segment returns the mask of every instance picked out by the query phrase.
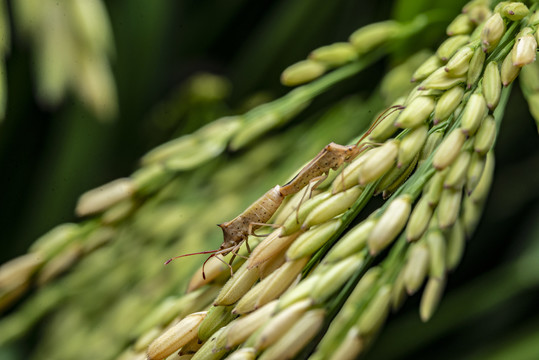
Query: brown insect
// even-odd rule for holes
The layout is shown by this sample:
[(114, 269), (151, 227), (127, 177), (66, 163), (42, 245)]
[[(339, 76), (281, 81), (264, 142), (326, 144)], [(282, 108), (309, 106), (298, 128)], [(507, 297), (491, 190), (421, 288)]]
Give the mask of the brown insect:
[[(355, 158), (371, 144), (367, 142), (361, 146), (359, 145), (374, 129), (383, 119), (395, 111), (405, 108), (400, 105), (395, 105), (382, 112), (356, 144), (343, 146), (332, 142), (324, 147), (317, 155), (317, 156), (306, 165), (302, 169), (295, 177), (281, 188), (281, 193), (285, 196), (296, 193), (314, 181), (315, 183), (310, 189), (309, 199), (312, 195), (312, 193), (328, 176), (330, 170), (336, 170), (346, 162), (350, 162)], [(303, 201), (305, 196), (309, 190), (307, 188), (300, 201), (296, 211), (296, 217), (298, 216), (299, 208)]]
[(254, 231), (262, 226), (277, 226), (267, 223), (282, 203), (284, 196), (281, 191), (281, 188), (278, 184), (267, 192), (252, 204), (242, 213), (232, 220), (218, 225), (223, 230), (224, 240), (219, 249), (182, 255), (169, 259), (164, 263), (168, 265), (172, 260), (183, 257), (200, 254), (211, 254), (206, 260), (203, 265), (203, 278), (205, 279), (204, 267), (208, 260), (213, 257), (220, 254), (225, 255), (232, 252), (233, 256), (228, 263), (224, 262), (230, 269), (232, 274), (232, 269), (231, 265), (236, 256), (239, 256), (237, 252), (245, 240), (248, 252), (251, 252), (248, 243), (248, 236), (254, 234)]
[[(247, 241), (249, 235), (254, 235), (254, 231), (262, 226), (280, 226), (267, 223), (280, 206), (286, 196), (296, 193), (311, 183), (316, 182), (311, 188), (309, 198), (312, 193), (327, 177), (331, 169), (335, 170), (340, 167), (343, 163), (351, 161), (361, 153), (366, 148), (359, 145), (383, 119), (394, 111), (402, 109), (402, 106), (398, 105), (386, 109), (375, 121), (355, 145), (344, 146), (332, 142), (324, 147), (320, 153), (312, 160), (289, 182), (282, 187), (276, 185), (257, 200), (238, 216), (230, 221), (218, 225), (223, 230), (224, 240), (219, 249), (193, 253), (177, 256), (166, 261), (165, 265), (178, 258), (201, 254), (212, 254), (203, 262), (202, 275), (205, 280), (204, 267), (209, 259), (218, 255), (234, 254), (228, 264), (218, 257), (217, 258), (225, 263), (230, 269), (232, 274), (233, 270), (231, 265), (236, 256), (240, 256), (238, 251), (245, 240), (248, 253), (250, 249)], [(307, 192), (303, 195), (296, 211), (296, 216), (300, 206)]]

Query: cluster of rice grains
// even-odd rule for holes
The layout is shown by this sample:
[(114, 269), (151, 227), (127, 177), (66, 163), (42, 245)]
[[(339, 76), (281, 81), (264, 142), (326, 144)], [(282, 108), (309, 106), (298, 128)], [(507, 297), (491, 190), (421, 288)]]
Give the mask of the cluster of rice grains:
[(425, 25), (426, 21), (425, 15), (421, 14), (408, 24), (402, 23), (392, 20), (371, 24), (363, 27), (351, 34), (348, 42), (340, 42), (318, 48), (314, 50), (309, 54), (308, 59), (300, 61), (290, 66), (284, 70), (281, 76), (281, 84), (288, 86), (294, 86), (306, 83), (318, 78), (331, 70), (361, 59), (372, 51), (385, 46), (392, 41), (405, 38), (421, 29)]
[[(428, 60), (419, 67), (412, 77), (418, 84), (408, 97), (395, 102), (405, 107), (386, 115), (367, 138), (370, 148), (348, 164), (323, 190), (316, 190), (310, 199), (301, 191), (284, 204), (274, 218), (274, 223), (282, 226), (260, 242), (248, 258), (221, 289), (211, 308), (193, 314), (173, 323), (159, 336), (153, 328), (142, 338), (149, 344), (147, 355), (149, 359), (179, 358), (206, 359), (291, 359), (305, 348), (323, 327), (324, 321), (335, 315), (309, 359), (354, 359), (371, 343), (391, 309), (397, 310), (408, 296), (416, 293), (426, 281), (419, 310), (422, 321), (430, 320), (440, 300), (448, 272), (457, 266), (462, 256), (466, 238), (470, 237), (477, 223), (492, 180), (494, 164), (492, 149), (509, 90), (505, 88), (515, 79), (522, 67), (534, 61), (537, 46), (536, 27), (539, 17), (521, 3), (501, 2), (492, 12), (482, 0), (469, 3), (447, 29), (449, 37)], [(321, 75), (331, 66), (353, 60), (357, 54), (352, 41), (315, 50), (308, 60), (294, 65), (283, 72), (283, 82), (291, 85), (305, 82)], [(217, 259), (210, 259), (204, 280), (199, 270), (192, 279), (188, 291), (197, 291), (228, 272)], [(377, 193), (390, 198), (382, 207), (339, 237), (364, 205)], [(394, 22), (373, 25), (370, 29), (378, 34), (392, 34)], [(395, 244), (377, 266), (370, 266), (371, 260), (391, 245)]]
[[(521, 3), (503, 2), (491, 10), (485, 1), (471, 1), (447, 28), (448, 39), (411, 75), (417, 86), (400, 99), (391, 99), (393, 109), (382, 114), (373, 130), (359, 144), (365, 151), (350, 159), (311, 193), (313, 184), (286, 198), (271, 221), (280, 227), (260, 229), (267, 237), (249, 236), (251, 255), (243, 245), (233, 266), (234, 274), (218, 258), (210, 258), (205, 267), (205, 279), (200, 268), (190, 280), (186, 295), (172, 295), (190, 268), (179, 265), (164, 272), (158, 259), (189, 251), (205, 250), (202, 240), (211, 236), (200, 230), (203, 221), (187, 214), (204, 214), (204, 222), (227, 210), (192, 195), (203, 190), (180, 173), (208, 163), (227, 149), (241, 149), (269, 130), (286, 123), (329, 87), (363, 69), (377, 58), (365, 59), (390, 43), (425, 28), (426, 20), (420, 15), (409, 25), (391, 21), (370, 25), (355, 32), (348, 43), (338, 43), (313, 51), (308, 60), (293, 65), (281, 75), (285, 85), (305, 84), (279, 99), (257, 107), (243, 115), (221, 118), (189, 136), (180, 137), (153, 150), (143, 158), (141, 170), (82, 195), (76, 211), (81, 215), (98, 215), (82, 223), (61, 225), (35, 243), (28, 254), (3, 266), (0, 272), (0, 310), (8, 306), (37, 284), (45, 287), (0, 325), (0, 344), (17, 338), (49, 310), (97, 281), (104, 286), (88, 306), (97, 313), (113, 291), (141, 276), (142, 280), (119, 302), (100, 312), (99, 323), (83, 329), (65, 345), (64, 359), (80, 352), (80, 344), (99, 344), (101, 357), (110, 358), (123, 349), (120, 359), (284, 359), (299, 356), (312, 359), (354, 359), (372, 343), (390, 311), (395, 310), (424, 284), (419, 315), (425, 322), (432, 316), (441, 297), (448, 272), (458, 266), (466, 243), (477, 223), (492, 180), (494, 162), (492, 149), (512, 83), (521, 70), (539, 77), (534, 64), (539, 16)], [(281, 153), (270, 143), (242, 161), (242, 178), (233, 166), (217, 173), (208, 188), (230, 193), (226, 199), (236, 204), (250, 173), (263, 172)], [(81, 310), (72, 305), (61, 317), (53, 319), (54, 328), (47, 336), (64, 340), (69, 326), (80, 330)], [(359, 212), (378, 193), (388, 201), (371, 215)], [(88, 261), (58, 281), (57, 277), (86, 257)], [(169, 243), (180, 234), (185, 239), (172, 250)], [(152, 238), (154, 248), (135, 246)], [(537, 83), (529, 85), (529, 95), (538, 94)], [(223, 185), (223, 178), (231, 179), (237, 186)], [(133, 269), (133, 262), (144, 264), (144, 270)], [(117, 262), (120, 253), (130, 261)], [(226, 263), (234, 254), (221, 257)], [(107, 328), (109, 334), (93, 330)], [(168, 278), (156, 280), (159, 273)]]
[[(534, 61), (537, 46), (536, 27), (539, 17), (521, 3), (502, 2), (492, 11), (482, 0), (469, 3), (447, 29), (448, 39), (414, 72), (413, 79), (418, 85), (407, 98), (396, 100), (405, 107), (387, 114), (365, 141), (370, 148), (355, 159), (309, 198), (301, 190), (284, 204), (274, 218), (274, 223), (282, 226), (260, 242), (248, 258), (222, 288), (209, 310), (191, 314), (170, 324), (161, 334), (153, 328), (140, 338), (137, 346), (125, 353), (126, 357), (214, 359), (283, 359), (296, 357), (322, 328), (325, 321), (338, 312), (309, 359), (353, 359), (371, 343), (391, 309), (397, 310), (408, 295), (416, 294), (425, 281), (420, 307), (420, 317), (425, 322), (433, 315), (443, 291), (447, 273), (458, 265), (463, 253), (466, 238), (470, 237), (477, 223), (491, 183), (494, 165), (492, 147), (508, 93), (507, 87), (517, 76), (522, 67)], [(312, 51), (310, 59), (291, 66), (282, 75), (283, 84), (294, 85), (310, 81), (331, 68), (356, 59), (363, 33), (374, 43), (395, 33), (396, 23), (388, 22), (370, 26), (355, 33), (349, 43), (338, 43)], [(190, 281), (187, 297), (212, 283), (214, 279), (230, 274), (215, 257), (208, 262), (205, 280), (198, 271)], [(375, 193), (390, 198), (382, 207), (339, 237)], [(377, 266), (369, 267), (372, 259), (393, 244), (386, 256)], [(148, 344), (147, 354), (139, 352)]]

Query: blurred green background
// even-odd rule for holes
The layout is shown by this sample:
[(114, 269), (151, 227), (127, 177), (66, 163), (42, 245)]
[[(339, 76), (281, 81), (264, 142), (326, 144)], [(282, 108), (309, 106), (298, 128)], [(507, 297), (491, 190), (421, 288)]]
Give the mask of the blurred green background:
[[(77, 220), (73, 210), (79, 195), (91, 188), (132, 173), (145, 152), (174, 137), (188, 133), (221, 116), (240, 113), (254, 104), (281, 96), (289, 91), (279, 83), (280, 72), (287, 66), (303, 58), (314, 48), (344, 39), (359, 26), (391, 18), (408, 21), (421, 11), (440, 9), (447, 16), (370, 68), (320, 97), (307, 110), (285, 127), (270, 134), (269, 138), (278, 139), (280, 134), (305, 126), (341, 99), (355, 96), (367, 102), (387, 70), (423, 48), (434, 49), (444, 38), (445, 27), (465, 2), (409, 0), (393, 1), (312, 0), (250, 1), (240, 0), (174, 1), (110, 0), (105, 5), (111, 24), (115, 50), (110, 59), (118, 97), (118, 113), (112, 120), (102, 120), (72, 92), (67, 92), (62, 101), (53, 106), (37, 100), (35, 65), (37, 44), (22, 37), (18, 22), (11, 21), (11, 50), (5, 61), (8, 95), (6, 115), (0, 126), (0, 223), (0, 263), (24, 253), (35, 239), (56, 225)], [(476, 235), (469, 245), (462, 264), (450, 277), (446, 295), (438, 313), (428, 325), (421, 324), (417, 314), (418, 298), (412, 297), (401, 312), (393, 316), (368, 358), (379, 359), (436, 358), (466, 358), (533, 359), (539, 356), (539, 228), (539, 146), (537, 130), (519, 88), (515, 85), (496, 147), (496, 172), (492, 192)], [(15, 346), (14, 356), (25, 356), (39, 340), (45, 321)], [(215, 94), (199, 93), (192, 76), (202, 72), (216, 74)], [(345, 127), (357, 128), (335, 120), (335, 126), (343, 126), (340, 139), (330, 138), (324, 128), (312, 135), (323, 144), (333, 141), (347, 142), (353, 133)], [(314, 154), (291, 147), (294, 151), (281, 153), (282, 158), (297, 157), (296, 167)], [(225, 163), (243, 155), (228, 153), (221, 156)], [(13, 20), (14, 1), (7, 1), (8, 17)], [(366, 113), (378, 110), (365, 108)]]
[[(2, 247), (1, 260), (5, 261), (14, 255), (23, 253), (32, 241), (56, 224), (74, 219), (73, 210), (78, 196), (86, 190), (130, 173), (136, 168), (138, 159), (147, 151), (174, 136), (190, 132), (224, 113), (235, 113), (241, 102), (255, 92), (266, 92), (274, 98), (287, 92), (279, 83), (280, 72), (288, 65), (302, 58), (317, 46), (344, 39), (358, 26), (389, 17), (388, 4), (362, 4), (352, 1), (261, 1), (254, 3), (240, 0), (226, 1), (169, 1), (149, 2), (136, 0), (107, 2), (116, 51), (112, 64), (118, 94), (119, 114), (112, 122), (101, 122), (72, 94), (68, 94), (59, 106), (52, 108), (36, 103), (32, 45), (18, 38), (17, 25), (13, 30), (13, 45), (6, 63), (8, 94), (7, 114), (0, 133), (1, 156), (0, 161), (4, 174), (0, 179), (3, 188), (10, 189), (1, 194)], [(224, 76), (232, 85), (217, 114), (209, 112), (188, 123), (173, 111), (185, 105), (174, 101), (174, 94), (184, 81), (197, 72), (209, 72)], [(152, 114), (160, 102), (168, 100), (172, 103), (162, 117), (170, 116), (171, 127), (160, 128), (152, 120)], [(379, 76), (370, 76), (370, 82), (362, 91), (367, 91), (375, 86)]]

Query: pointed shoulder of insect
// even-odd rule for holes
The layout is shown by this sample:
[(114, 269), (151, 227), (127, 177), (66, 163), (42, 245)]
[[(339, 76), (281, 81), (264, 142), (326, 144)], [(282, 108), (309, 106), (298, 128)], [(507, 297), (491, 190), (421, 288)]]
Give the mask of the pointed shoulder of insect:
[(345, 145), (341, 145), (333, 142), (327, 146), (328, 151), (335, 153), (347, 152), (351, 150), (350, 149), (354, 147), (354, 146)]
[(221, 223), (222, 224), (217, 224), (217, 226), (224, 230), (230, 226), (230, 224), (236, 219), (233, 219), (233, 220)]

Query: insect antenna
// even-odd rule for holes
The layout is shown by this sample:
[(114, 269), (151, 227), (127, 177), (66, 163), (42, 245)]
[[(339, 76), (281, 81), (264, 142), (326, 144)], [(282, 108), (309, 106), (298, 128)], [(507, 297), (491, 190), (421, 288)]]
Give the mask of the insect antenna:
[[(211, 254), (204, 262), (202, 268), (202, 273), (204, 281), (206, 279), (205, 275), (204, 268), (206, 264), (211, 258), (216, 256), (217, 255), (225, 253), (225, 254), (231, 251), (231, 249), (233, 249), (236, 247), (230, 247), (230, 248), (205, 251), (193, 253), (186, 254), (178, 256), (172, 258), (167, 260), (163, 265), (167, 265), (174, 260), (180, 258), (194, 255), (207, 254)], [(233, 270), (230, 264), (229, 264), (221, 258), (217, 257), (217, 259), (221, 261), (227, 265), (231, 270), (231, 274)]]
[(210, 257), (214, 256), (216, 253), (220, 253), (221, 250), (219, 249), (215, 250), (213, 250), (198, 252), (186, 254), (174, 257), (167, 260), (164, 264), (165, 265), (167, 265), (174, 260), (180, 258), (194, 255), (205, 254), (213, 254)]
[(364, 140), (367, 136), (371, 134), (374, 129), (386, 118), (396, 111), (404, 109), (405, 107), (401, 105), (394, 105), (385, 109), (376, 119), (371, 125), (362, 137), (357, 141), (356, 146), (358, 146), (360, 142)]

